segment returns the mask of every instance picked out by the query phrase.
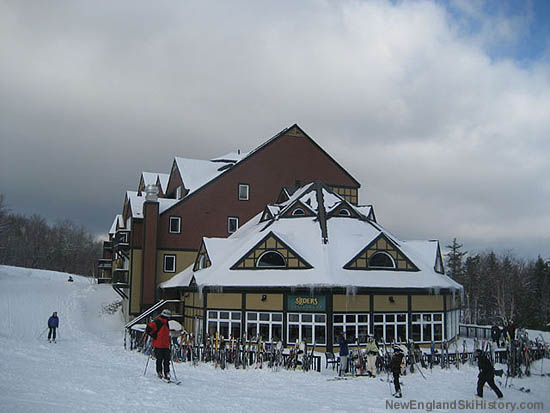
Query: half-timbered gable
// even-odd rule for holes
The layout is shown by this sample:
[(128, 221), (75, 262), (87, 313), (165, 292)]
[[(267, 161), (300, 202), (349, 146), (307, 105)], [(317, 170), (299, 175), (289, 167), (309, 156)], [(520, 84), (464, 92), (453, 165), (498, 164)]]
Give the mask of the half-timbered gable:
[(391, 240), (386, 234), (381, 233), (349, 262), (343, 268), (353, 270), (384, 270), (407, 271), (419, 271), (418, 267), (400, 250), (396, 243)]
[(243, 257), (230, 268), (233, 270), (268, 269), (308, 269), (312, 268), (310, 264), (302, 258), (291, 248), (283, 241), (272, 232), (270, 232)]

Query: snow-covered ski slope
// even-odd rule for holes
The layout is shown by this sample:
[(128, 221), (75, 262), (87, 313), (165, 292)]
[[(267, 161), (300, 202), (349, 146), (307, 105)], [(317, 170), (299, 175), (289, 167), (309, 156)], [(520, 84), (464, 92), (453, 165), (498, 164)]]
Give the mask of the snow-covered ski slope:
[[(202, 364), (195, 368), (188, 363), (176, 364), (177, 377), (184, 382), (179, 386), (165, 383), (155, 378), (154, 363), (150, 362), (146, 378), (143, 373), (147, 358), (140, 353), (124, 350), (121, 313), (110, 314), (102, 309), (117, 301), (118, 297), (109, 285), (93, 285), (86, 278), (74, 276), (74, 283), (67, 282), (68, 274), (0, 266), (0, 412), (163, 412), (167, 411), (212, 412), (274, 412), (317, 412), (322, 411), (391, 412), (386, 402), (450, 402), (473, 403), (478, 370), (467, 365), (442, 371), (439, 367), (424, 372), (428, 380), (423, 379), (418, 373), (402, 377), (403, 399), (391, 398), (389, 384), (378, 379), (357, 378), (330, 382), (335, 372), (323, 368), (322, 373), (261, 370), (236, 370), (231, 367), (224, 371)], [(512, 379), (515, 386), (531, 388), (531, 394), (501, 387), (505, 394), (501, 411), (534, 411), (532, 407), (520, 409), (521, 402), (544, 402), (544, 411), (550, 411), (550, 377), (533, 376), (525, 379)], [(57, 310), (60, 320), (58, 343), (48, 343), (45, 330), (48, 317)], [(497, 402), (493, 392), (486, 388), (484, 402)], [(542, 372), (550, 372), (550, 360), (545, 361)], [(397, 411), (427, 411), (427, 406), (423, 409), (402, 408)], [(471, 406), (460, 411), (487, 411)], [(540, 373), (540, 366), (539, 362), (532, 367), (533, 372)], [(432, 411), (450, 411), (435, 407)]]

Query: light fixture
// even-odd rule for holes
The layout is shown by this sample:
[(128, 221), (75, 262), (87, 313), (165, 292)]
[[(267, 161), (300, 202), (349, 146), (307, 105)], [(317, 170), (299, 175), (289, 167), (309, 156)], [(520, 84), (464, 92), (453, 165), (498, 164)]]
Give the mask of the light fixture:
[(394, 297), (393, 296), (389, 296), (388, 298), (390, 303), (395, 303)]
[(266, 301), (267, 297), (267, 295), (262, 295), (261, 300), (262, 302)]

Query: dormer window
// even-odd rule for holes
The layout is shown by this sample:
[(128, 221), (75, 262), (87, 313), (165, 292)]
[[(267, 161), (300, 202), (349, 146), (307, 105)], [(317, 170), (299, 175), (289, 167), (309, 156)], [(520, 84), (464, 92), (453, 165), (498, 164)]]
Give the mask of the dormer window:
[(206, 262), (206, 256), (203, 254), (202, 254), (199, 259), (198, 266), (198, 270), (205, 268)]
[(169, 222), (169, 233), (172, 233), (177, 234), (181, 233), (181, 217), (170, 217)]
[(267, 251), (260, 256), (257, 261), (257, 268), (286, 268), (286, 263), (284, 257), (280, 253), (276, 251)]
[(182, 198), (182, 187), (180, 186), (179, 185), (176, 189), (176, 199), (179, 200)]
[(391, 256), (384, 252), (377, 252), (369, 258), (368, 267), (371, 268), (395, 268), (395, 264)]
[(342, 208), (338, 213), (339, 216), (351, 216), (351, 214), (349, 210), (345, 208)]
[(249, 185), (247, 184), (239, 184), (238, 189), (238, 198), (239, 200), (248, 201), (249, 199)]
[(292, 213), (293, 216), (301, 216), (305, 215), (305, 211), (301, 208), (296, 208)]

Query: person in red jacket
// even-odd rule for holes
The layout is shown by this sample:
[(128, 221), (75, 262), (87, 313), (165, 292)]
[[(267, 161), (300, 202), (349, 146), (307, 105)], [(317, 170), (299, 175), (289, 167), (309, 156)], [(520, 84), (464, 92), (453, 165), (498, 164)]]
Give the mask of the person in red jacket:
[(156, 370), (159, 377), (168, 380), (170, 379), (170, 340), (168, 320), (171, 315), (169, 310), (166, 309), (162, 311), (161, 315), (147, 325), (146, 333), (152, 337), (152, 344), (155, 352), (156, 364)]

